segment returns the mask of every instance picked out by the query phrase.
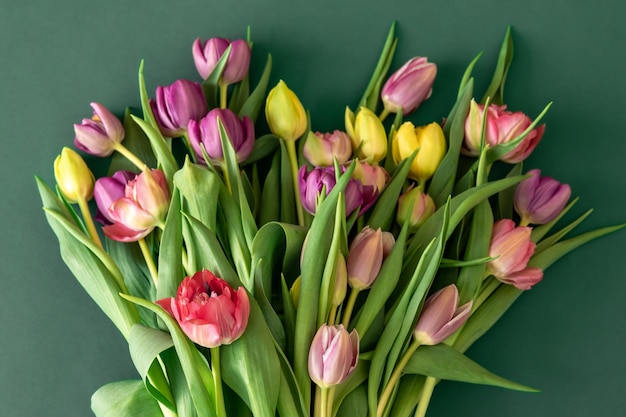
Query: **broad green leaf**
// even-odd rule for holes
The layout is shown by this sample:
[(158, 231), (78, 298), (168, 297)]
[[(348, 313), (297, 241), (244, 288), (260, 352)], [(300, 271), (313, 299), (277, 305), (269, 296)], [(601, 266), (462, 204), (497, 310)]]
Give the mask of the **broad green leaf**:
[(349, 393), (341, 403), (341, 405), (337, 412), (337, 417), (367, 417), (367, 393), (363, 384)]
[(264, 286), (265, 277), (263, 275), (268, 272), (263, 267), (265, 263), (261, 258), (255, 266), (253, 263), (252, 276), (254, 279), (253, 287), (254, 291), (254, 297), (258, 303), (266, 323), (269, 328), (274, 340), (283, 351), (286, 346), (286, 339), (285, 330), (279, 317), (269, 299)]
[(97, 417), (162, 417), (162, 413), (156, 400), (150, 396), (142, 381), (138, 380), (128, 380), (110, 383), (101, 387), (92, 395), (91, 402), (91, 409)]
[(471, 75), (475, 65), (482, 55), (484, 53), (481, 51), (469, 64), (466, 69), (462, 77), (457, 95), (457, 100), (459, 100), (463, 94), (465, 90), (465, 88), (472, 78)]
[(169, 184), (170, 190), (172, 186), (172, 179), (175, 173), (178, 169), (178, 166), (174, 157), (158, 129), (152, 126), (144, 120), (133, 115), (130, 116), (137, 125), (141, 128), (148, 138), (159, 165), (163, 171)]
[(412, 417), (416, 406), (419, 401), (421, 392), (425, 379), (424, 375), (405, 374), (400, 380), (399, 384), (391, 410), (390, 417)]
[(258, 213), (258, 224), (263, 225), (273, 221), (280, 221), (280, 214), (282, 198), (282, 194), (280, 186), (281, 176), (281, 168), (280, 164), (281, 160), (281, 153), (276, 153), (272, 159), (271, 165), (264, 182), (261, 197), (260, 209)]
[(185, 212), (197, 219), (210, 230), (216, 231), (216, 220), (218, 205), (218, 199), (221, 180), (215, 172), (190, 162), (189, 158), (186, 158), (183, 168), (176, 172), (173, 179), (175, 187), (178, 189), (183, 200), (181, 209)]
[(241, 166), (246, 166), (253, 163), (263, 159), (267, 157), (277, 150), (276, 149), (279, 147), (279, 139), (275, 136), (271, 134), (266, 134), (256, 139), (254, 145), (253, 149), (250, 155), (246, 160), (242, 162)]
[(281, 275), (281, 292), (283, 311), (283, 320), (286, 337), (285, 355), (291, 363), (293, 362), (294, 350), (295, 326), (296, 309), (288, 286), (283, 275)]
[(534, 255), (536, 256), (545, 250), (549, 248), (559, 241), (571, 231), (581, 223), (594, 211), (590, 209), (574, 221), (565, 227), (546, 238), (540, 241), (536, 246)]
[[(367, 379), (369, 372), (369, 360), (363, 358), (363, 355), (360, 355), (359, 360), (355, 369), (349, 377), (341, 384), (335, 387), (334, 397), (335, 397), (332, 407), (333, 411), (332, 415), (335, 415), (346, 397), (352, 392), (361, 386), (365, 389), (364, 384), (363, 384)], [(367, 400), (365, 400), (365, 405), (367, 405)]]
[[(196, 411), (191, 394), (188, 388), (187, 381), (175, 349), (171, 348), (162, 352), (160, 356), (167, 372), (167, 377), (170, 388), (176, 404), (177, 417), (199, 417)], [(208, 377), (212, 376), (207, 365)], [(207, 386), (212, 386), (212, 381), (208, 381)]]
[(178, 188), (174, 188), (171, 201), (166, 220), (159, 247), (158, 264), (158, 274), (157, 299), (165, 298), (175, 296), (178, 287), (185, 275), (183, 264), (183, 247), (182, 224), (181, 203)]
[(391, 64), (397, 43), (397, 38), (394, 37), (395, 27), (395, 22), (392, 22), (390, 29), (377, 64), (371, 78), (359, 103), (358, 107), (364, 106), (375, 112), (381, 84)]
[[(515, 190), (515, 186), (501, 191), (498, 195), (498, 219), (513, 219), (513, 206)], [(523, 165), (522, 163), (518, 163), (511, 169), (507, 175), (507, 177), (517, 176), (522, 174)]]
[(284, 417), (309, 417), (309, 412), (305, 410), (301, 394), (300, 394), (297, 383), (289, 362), (283, 353), (277, 347), (277, 353), (280, 364), (281, 373), (280, 388), (277, 404), (277, 411), (279, 416)]
[(497, 64), (492, 80), (482, 100), (483, 103), (487, 98), (491, 98), (491, 101), (496, 104), (501, 105), (504, 103), (504, 86), (509, 67), (513, 58), (513, 44), (511, 36), (511, 28), (508, 27), (501, 47)]

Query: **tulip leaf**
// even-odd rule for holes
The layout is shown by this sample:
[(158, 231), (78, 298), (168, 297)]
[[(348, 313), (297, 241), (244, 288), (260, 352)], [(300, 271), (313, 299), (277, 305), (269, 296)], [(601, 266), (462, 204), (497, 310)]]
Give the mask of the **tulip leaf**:
[(472, 79), (471, 75), (476, 64), (484, 52), (481, 51), (468, 65), (462, 77), (457, 95), (457, 100), (461, 99), (467, 85)]
[[(156, 294), (156, 299), (171, 297), (175, 296), (178, 287), (185, 275), (183, 264), (183, 246), (182, 225), (181, 202), (179, 189), (175, 187), (172, 196), (168, 212), (159, 247), (158, 262), (158, 284)], [(198, 190), (202, 189), (202, 185), (198, 183)]]
[(390, 417), (412, 417), (414, 414), (415, 408), (420, 398), (420, 394), (426, 378), (422, 375), (406, 374), (400, 379), (398, 386), (389, 416)]
[[(188, 388), (187, 381), (177, 354), (175, 349), (169, 349), (161, 352), (160, 356), (161, 360), (165, 367), (167, 372), (167, 378), (174, 400), (178, 417), (199, 417), (196, 411), (191, 393)], [(204, 368), (208, 374), (205, 379), (213, 377), (207, 364)], [(212, 387), (213, 381), (207, 381), (207, 385)]]
[(140, 380), (126, 380), (110, 383), (101, 387), (92, 395), (91, 402), (91, 408), (96, 417), (162, 417), (162, 413), (156, 400), (152, 398)]
[(217, 222), (218, 199), (216, 198), (219, 194), (220, 180), (217, 174), (213, 171), (192, 163), (186, 158), (182, 169), (176, 172), (173, 179), (174, 185), (178, 189), (183, 200), (182, 205), (182, 210), (197, 219), (210, 230), (215, 231)]
[(241, 163), (242, 166), (246, 166), (263, 159), (270, 155), (278, 148), (279, 144), (279, 138), (271, 134), (266, 134), (256, 139), (254, 145), (253, 149), (250, 155), (246, 160)]
[(397, 38), (394, 37), (396, 23), (393, 21), (389, 31), (382, 51), (372, 76), (358, 105), (359, 108), (364, 106), (375, 112), (382, 81), (386, 75), (392, 61), (397, 43)]
[(565, 227), (539, 242), (536, 246), (534, 254), (536, 256), (545, 250), (549, 248), (559, 241), (565, 236), (572, 230), (585, 220), (593, 211), (593, 209), (590, 209), (574, 221)]
[[(330, 415), (335, 415), (346, 397), (352, 392), (361, 386), (365, 389), (364, 383), (367, 379), (369, 372), (369, 361), (365, 359), (364, 360), (361, 354), (359, 360), (355, 369), (346, 380), (339, 385), (335, 387), (333, 406), (333, 413)], [(365, 398), (364, 404), (366, 407), (367, 401)]]
[(261, 77), (258, 84), (243, 105), (238, 114), (241, 118), (248, 117), (255, 123), (256, 123), (260, 111), (265, 102), (266, 93), (270, 77), (272, 66), (272, 59), (271, 54), (268, 54), (267, 60)]
[(143, 73), (144, 69), (144, 60), (141, 59), (138, 74), (139, 87), (140, 93), (140, 97), (144, 120), (148, 121), (149, 125), (158, 130), (159, 128), (151, 108), (150, 101), (147, 91), (144, 77)]
[[(228, 107), (233, 113), (237, 114), (240, 112), (241, 108), (250, 95), (250, 87), (249, 72), (243, 79), (234, 86), (228, 105)], [(242, 118), (241, 114), (239, 118)]]
[[(156, 167), (156, 160), (149, 141), (146, 135), (132, 119), (130, 109), (126, 108), (123, 124), (125, 134), (123, 146), (129, 150), (149, 167)], [(139, 173), (139, 168), (118, 152), (114, 152), (111, 157), (111, 163), (108, 170), (108, 175), (113, 175), (116, 171), (124, 170)]]
[(277, 412), (280, 417), (308, 417), (309, 413), (305, 409), (295, 376), (288, 360), (283, 353), (277, 347), (277, 353), (280, 364), (281, 375), (280, 388), (277, 404)]
[(498, 105), (502, 105), (504, 102), (504, 85), (509, 68), (513, 58), (513, 43), (511, 35), (511, 27), (509, 26), (506, 31), (505, 36), (500, 51), (498, 60), (494, 74), (491, 82), (485, 93), (481, 102), (485, 102), (487, 98), (491, 98), (492, 102)]
[(206, 78), (202, 84), (202, 88), (207, 102), (208, 109), (220, 107), (220, 104), (217, 96), (220, 85), (220, 80), (225, 69), (230, 53), (232, 49), (232, 45), (228, 45), (210, 75)]
[(365, 387), (361, 385), (349, 393), (342, 401), (336, 415), (338, 417), (367, 417), (367, 393)]
[(291, 293), (283, 275), (281, 275), (281, 295), (283, 310), (283, 320), (286, 336), (286, 346), (284, 351), (286, 356), (291, 363), (293, 360), (294, 342), (295, 332), (295, 326), (296, 308)]
[(160, 132), (145, 121), (133, 115), (130, 115), (134, 122), (138, 124), (140, 128), (144, 131), (149, 140), (160, 167), (163, 171), (168, 181), (168, 185), (171, 190), (172, 184), (172, 179), (175, 173), (178, 169), (178, 166), (174, 157)]
[(404, 370), (405, 373), (418, 374), (443, 379), (469, 383), (495, 386), (513, 390), (529, 392), (539, 392), (535, 389), (497, 376), (476, 363), (457, 350), (445, 344), (440, 344), (432, 346), (420, 346), (408, 362)]
[[(295, 224), (297, 221), (295, 206), (295, 198), (301, 198), (295, 195), (294, 181), (287, 149), (284, 141), (280, 140), (280, 222)], [(278, 191), (279, 190), (271, 190), (270, 195)]]
[(280, 220), (280, 209), (284, 190), (280, 188), (281, 172), (281, 153), (276, 153), (272, 159), (270, 167), (263, 184), (263, 190), (261, 193), (261, 197), (260, 208), (258, 212), (258, 224), (263, 225), (271, 222)]
[(268, 326), (276, 344), (284, 351), (286, 344), (285, 330), (279, 317), (269, 299), (264, 286), (265, 275), (268, 271), (264, 267), (265, 263), (263, 259), (260, 259), (257, 264), (253, 264), (254, 268), (252, 270), (254, 297), (258, 303), (266, 323)]
[(555, 219), (548, 223), (534, 227), (531, 236), (531, 240), (536, 243), (543, 239), (543, 238), (569, 210), (576, 204), (579, 199), (580, 198), (576, 197), (570, 202), (567, 205)]
[[(498, 219), (513, 219), (513, 207), (514, 201), (515, 187), (511, 187), (502, 191), (498, 194)], [(511, 177), (521, 175), (522, 173), (523, 163), (518, 163), (510, 170), (506, 177)]]

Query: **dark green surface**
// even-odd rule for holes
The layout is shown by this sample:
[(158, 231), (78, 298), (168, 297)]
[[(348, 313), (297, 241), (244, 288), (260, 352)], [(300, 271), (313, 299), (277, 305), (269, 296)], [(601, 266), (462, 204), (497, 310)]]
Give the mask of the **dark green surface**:
[[(425, 55), (440, 66), (433, 96), (412, 119), (420, 124), (441, 119), (449, 110), (465, 65), (482, 49), (486, 52), (476, 68), (481, 91), (486, 87), (506, 25), (512, 24), (516, 51), (505, 95), (510, 108), (536, 115), (548, 101), (554, 101), (544, 139), (526, 165), (570, 183), (580, 199), (576, 213), (593, 206), (596, 210), (581, 230), (624, 222), (626, 141), (624, 127), (626, 8), (621, 0), (578, 1), (412, 1), (326, 1), (322, 2), (268, 1), (213, 2), (33, 0), (5, 2), (0, 6), (0, 119), (3, 197), (0, 201), (2, 231), (0, 273), (2, 300), (0, 308), (0, 416), (89, 416), (89, 396), (104, 383), (136, 376), (124, 340), (79, 287), (60, 259), (56, 239), (45, 222), (33, 178), (34, 173), (51, 183), (53, 158), (73, 139), (72, 125), (90, 114), (89, 101), (98, 101), (120, 114), (126, 105), (139, 106), (136, 71), (143, 57), (149, 91), (182, 77), (197, 78), (190, 54), (192, 40), (214, 36), (240, 37), (251, 24), (258, 69), (269, 51), (274, 57), (273, 83), (282, 77), (311, 111), (314, 129), (327, 130), (342, 127), (344, 105), (356, 105), (370, 74), (391, 21), (397, 19), (400, 41), (393, 69), (414, 55)], [(592, 243), (548, 269), (544, 282), (523, 296), (503, 320), (467, 354), (497, 374), (543, 390), (538, 394), (511, 392), (496, 388), (444, 383), (435, 392), (429, 416), (623, 416), (626, 366), (625, 304), (626, 276), (623, 265), (626, 236), (626, 231)]]

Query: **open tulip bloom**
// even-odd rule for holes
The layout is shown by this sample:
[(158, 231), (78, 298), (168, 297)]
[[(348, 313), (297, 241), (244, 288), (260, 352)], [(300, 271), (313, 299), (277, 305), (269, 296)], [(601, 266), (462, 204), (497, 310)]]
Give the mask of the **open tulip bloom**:
[[(543, 112), (534, 120), (522, 112), (510, 112), (503, 101), (504, 72), (498, 70), (487, 92), (473, 91), (470, 67), (459, 88), (457, 102), (441, 109), (436, 121), (419, 126), (402, 119), (436, 91), (437, 67), (422, 56), (389, 73), (396, 38), (393, 26), (361, 103), (345, 102), (344, 124), (325, 134), (315, 131), (316, 119), (283, 80), (270, 89), (270, 64), (256, 83), (248, 77), (251, 41), (215, 38), (190, 44), (189, 68), (196, 64), (201, 80), (179, 80), (156, 91), (151, 102), (140, 71), (143, 118), (130, 113), (124, 123), (100, 104), (92, 104), (94, 116), (75, 126), (75, 146), (81, 151), (115, 161), (110, 176), (96, 179), (80, 155), (66, 147), (57, 158), (54, 169), (58, 193), (37, 179), (47, 219), (58, 239), (63, 258), (84, 289), (125, 337), (139, 375), (136, 380), (110, 383), (93, 394), (92, 408), (97, 417), (163, 416), (348, 417), (424, 416), (437, 381), (453, 375), (457, 381), (483, 383), (527, 392), (534, 389), (480, 369), (464, 352), (495, 323), (520, 294), (550, 278), (548, 267), (566, 253), (595, 238), (622, 228), (619, 224), (570, 237), (566, 236), (585, 216), (563, 225), (563, 216), (573, 208), (570, 187), (531, 169), (526, 175), (521, 163), (544, 137)], [(497, 68), (508, 68), (512, 42), (507, 31)], [(143, 141), (123, 129), (131, 123), (146, 134)], [(492, 166), (507, 163), (512, 171), (499, 178)], [(393, 122), (384, 117), (396, 112)]]

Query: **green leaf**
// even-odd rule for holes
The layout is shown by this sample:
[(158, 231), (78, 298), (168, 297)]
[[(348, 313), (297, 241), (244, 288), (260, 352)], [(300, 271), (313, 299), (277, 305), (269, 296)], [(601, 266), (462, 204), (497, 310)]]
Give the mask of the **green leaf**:
[(590, 209), (574, 221), (568, 225), (557, 232), (544, 239), (536, 246), (534, 255), (536, 256), (545, 250), (551, 247), (565, 236), (572, 230), (585, 220), (594, 210)]
[(337, 412), (337, 417), (367, 417), (367, 393), (365, 387), (362, 385), (350, 392), (342, 402), (340, 407)]
[(263, 277), (266, 272), (263, 267), (265, 263), (261, 258), (255, 266), (253, 263), (252, 275), (254, 279), (253, 287), (254, 291), (254, 297), (258, 303), (266, 323), (269, 328), (274, 340), (283, 351), (286, 345), (286, 339), (285, 330), (279, 317), (270, 301), (271, 294), (267, 294), (263, 281), (267, 278)]
[[(146, 135), (132, 119), (130, 109), (127, 107), (124, 118), (123, 123), (125, 134), (123, 145), (149, 167), (156, 167), (156, 160), (149, 141)], [(122, 170), (132, 171), (138, 173), (140, 169), (118, 152), (114, 152), (111, 157), (111, 163), (108, 170), (108, 175), (112, 175), (116, 172)]]
[(458, 101), (464, 93), (465, 89), (467, 85), (472, 79), (471, 75), (475, 65), (482, 55), (484, 53), (481, 51), (470, 63), (467, 67), (463, 75), (460, 83), (457, 98)]
[[(296, 214), (295, 203), (295, 197), (300, 198), (299, 196), (295, 196), (293, 177), (287, 149), (285, 143), (281, 139), (280, 144), (280, 222), (295, 224), (298, 223)], [(269, 195), (276, 193), (276, 191), (272, 190)]]
[(180, 191), (180, 195), (183, 199), (182, 210), (198, 220), (206, 227), (210, 230), (216, 231), (216, 221), (218, 205), (218, 198), (221, 180), (215, 172), (195, 164), (194, 165), (187, 157), (182, 169), (175, 173), (173, 180), (175, 187)]
[[(498, 194), (498, 219), (513, 219), (513, 204), (515, 191), (515, 187), (511, 187), (502, 191)], [(523, 165), (522, 163), (518, 163), (511, 169), (507, 175), (509, 177), (517, 176), (522, 174)]]
[(144, 60), (141, 60), (138, 73), (139, 87), (140, 93), (140, 97), (144, 120), (148, 121), (149, 125), (158, 130), (158, 125), (155, 118), (150, 105), (149, 98), (146, 87), (143, 73), (144, 67)]
[(261, 77), (256, 87), (242, 107), (238, 114), (242, 118), (245, 116), (249, 117), (252, 121), (256, 123), (260, 110), (265, 102), (266, 92), (270, 77), (272, 65), (272, 58), (270, 54), (268, 54), (267, 60)]
[(371, 78), (359, 103), (358, 108), (364, 106), (375, 112), (377, 103), (379, 98), (380, 90), (383, 81), (391, 64), (397, 43), (397, 39), (394, 36), (396, 22), (393, 22), (388, 33), (383, 49)]
[(277, 354), (279, 359), (281, 372), (280, 389), (277, 404), (277, 411), (279, 416), (284, 417), (308, 417), (309, 413), (305, 410), (302, 397), (289, 362), (282, 352), (277, 348)]
[(406, 374), (400, 379), (399, 384), (391, 410), (390, 417), (412, 417), (414, 414), (414, 410), (420, 398), (420, 394), (426, 378), (422, 375)]
[(279, 145), (279, 138), (271, 134), (266, 134), (256, 139), (254, 145), (253, 149), (250, 155), (241, 165), (246, 166), (253, 163), (263, 159), (275, 152)]
[(170, 188), (172, 187), (172, 179), (175, 173), (178, 169), (178, 166), (172, 154), (163, 137), (159, 131), (144, 120), (132, 115), (130, 116), (136, 124), (141, 128), (148, 138), (158, 162), (166, 177)]
[(178, 188), (175, 187), (172, 197), (159, 247), (158, 264), (158, 282), (156, 298), (159, 299), (175, 296), (178, 287), (185, 275), (183, 264), (183, 246), (182, 225), (181, 202)]
[(97, 417), (163, 417), (157, 402), (150, 395), (140, 380), (128, 380), (110, 383), (98, 389), (93, 395), (91, 399), (91, 409)]
[(492, 80), (481, 102), (484, 102), (489, 96), (492, 102), (501, 106), (504, 102), (503, 96), (504, 92), (504, 86), (506, 78), (513, 56), (513, 44), (511, 36), (511, 28), (508, 27), (501, 47), (497, 64)]
[(281, 160), (281, 153), (276, 153), (272, 159), (271, 165), (264, 182), (263, 186), (263, 190), (261, 194), (261, 199), (260, 208), (258, 214), (258, 224), (263, 225), (270, 222), (280, 220), (280, 212), (282, 199), (282, 191), (280, 187), (281, 173), (281, 168), (280, 164)]
[(212, 72), (202, 84), (203, 91), (207, 102), (207, 107), (210, 109), (219, 107), (219, 101), (217, 97), (218, 90), (220, 87), (220, 80), (226, 66), (231, 50), (231, 44), (226, 49), (217, 63)]

